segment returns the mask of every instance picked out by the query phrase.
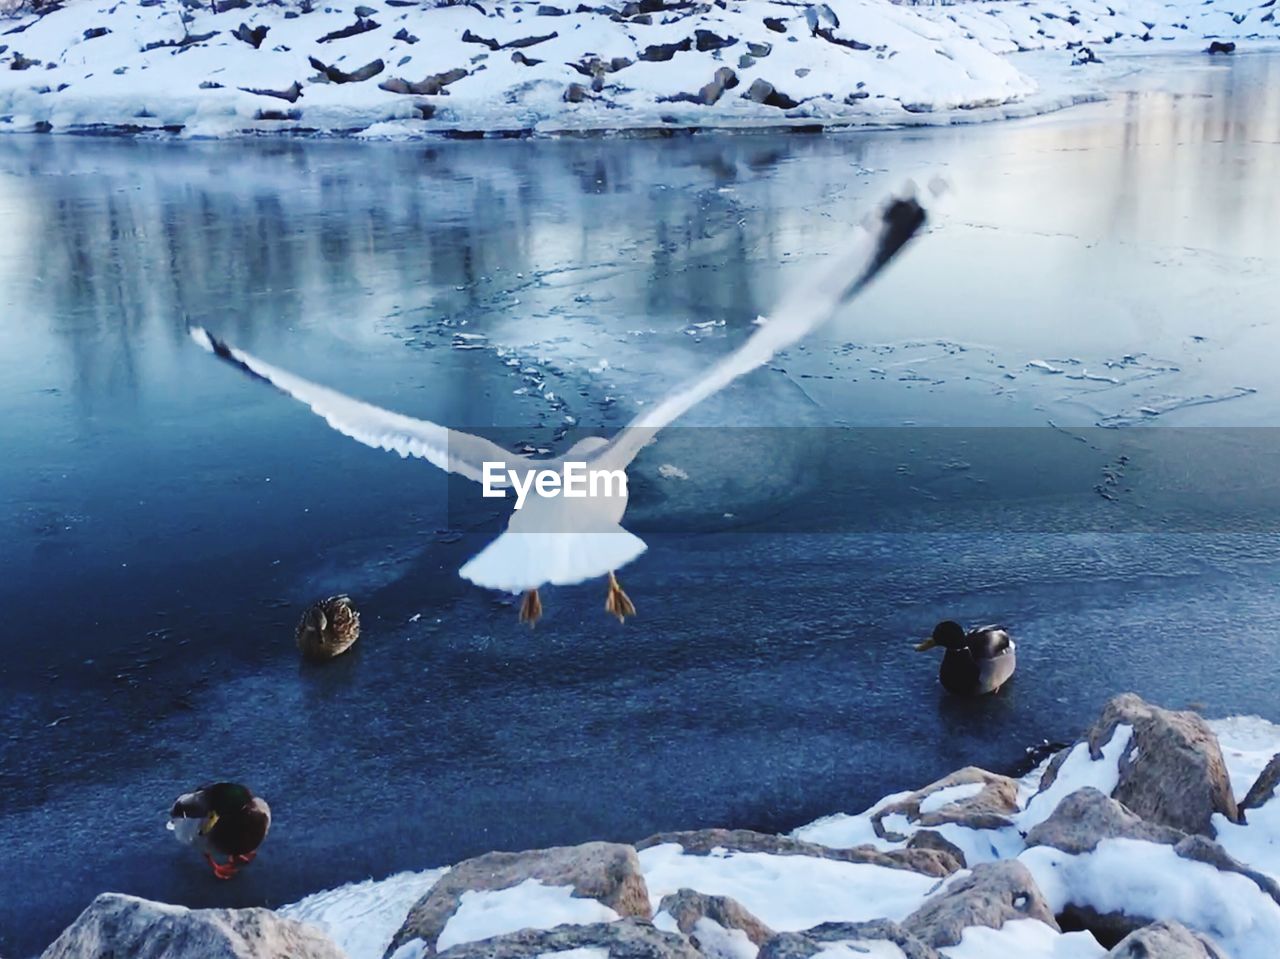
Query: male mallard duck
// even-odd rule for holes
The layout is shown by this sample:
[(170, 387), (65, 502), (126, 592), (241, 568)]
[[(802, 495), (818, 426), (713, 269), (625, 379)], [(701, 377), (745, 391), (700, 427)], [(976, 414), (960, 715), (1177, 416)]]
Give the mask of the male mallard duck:
[(338, 595), (314, 604), (304, 612), (296, 629), (296, 642), (299, 649), (309, 659), (331, 659), (345, 652), (358, 640), (360, 632), (359, 615), (348, 595)]
[(925, 651), (940, 645), (946, 649), (939, 673), (940, 682), (949, 692), (960, 695), (982, 695), (995, 692), (1013, 675), (1016, 665), (1016, 645), (1003, 627), (991, 625), (976, 628), (966, 632), (960, 624), (953, 621), (944, 621), (935, 626), (931, 637), (915, 647), (917, 651)]
[[(242, 784), (227, 782), (204, 784), (192, 792), (180, 796), (173, 805), (167, 827), (179, 841), (199, 848), (218, 879), (230, 879), (244, 866), (253, 860), (270, 827), (271, 815), (268, 804)], [(216, 862), (214, 855), (227, 857), (227, 863)]]

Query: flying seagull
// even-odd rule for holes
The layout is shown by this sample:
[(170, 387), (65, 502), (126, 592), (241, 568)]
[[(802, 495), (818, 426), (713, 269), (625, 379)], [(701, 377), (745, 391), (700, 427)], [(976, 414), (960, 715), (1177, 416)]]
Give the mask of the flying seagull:
[(541, 616), (540, 588), (545, 585), (570, 585), (607, 575), (606, 611), (622, 621), (636, 611), (615, 573), (646, 550), (645, 542), (619, 525), (627, 505), (626, 483), (593, 483), (589, 495), (573, 499), (530, 486), (536, 475), (552, 470), (567, 477), (566, 463), (595, 476), (623, 475), (639, 452), (660, 430), (740, 376), (758, 368), (829, 320), (837, 310), (861, 292), (923, 227), (926, 213), (910, 190), (904, 196), (891, 198), (851, 234), (845, 251), (831, 257), (803, 283), (796, 284), (744, 343), (710, 367), (702, 376), (676, 390), (637, 417), (611, 438), (591, 437), (579, 441), (560, 458), (537, 459), (507, 450), (484, 438), (376, 407), (295, 375), (231, 346), (198, 326), (189, 331), (194, 340), (217, 357), (309, 406), (335, 430), (368, 446), (424, 459), (440, 468), (480, 482), (505, 477), (503, 485), (529, 490), (526, 502), (512, 513), (505, 531), (459, 569), (460, 576), (482, 587), (523, 595), (519, 620), (533, 624)]

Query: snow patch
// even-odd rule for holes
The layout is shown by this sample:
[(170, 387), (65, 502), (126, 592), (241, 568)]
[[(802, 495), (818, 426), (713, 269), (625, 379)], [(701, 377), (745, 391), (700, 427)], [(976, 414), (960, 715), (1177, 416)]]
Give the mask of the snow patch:
[[(418, 872), (403, 872), (381, 880), (367, 880), (316, 893), (277, 910), (283, 916), (318, 927), (332, 938), (351, 959), (381, 959), (409, 911), (449, 870), (443, 868)], [(411, 959), (412, 954), (401, 955), (397, 952), (395, 959)]]
[(1007, 922), (999, 929), (978, 926), (965, 928), (959, 945), (941, 948), (940, 952), (949, 959), (990, 959), (997, 956), (1017, 957), (1017, 959), (1095, 959), (1106, 955), (1106, 951), (1091, 934), (1084, 932), (1061, 934), (1036, 919), (1022, 919)]
[(919, 814), (924, 815), (940, 811), (947, 806), (973, 797), (981, 793), (984, 787), (984, 783), (978, 782), (947, 787), (931, 794), (919, 803)]
[(1160, 920), (1176, 920), (1219, 941), (1232, 959), (1274, 959), (1276, 942), (1280, 940), (1280, 907), (1249, 878), (1177, 856), (1172, 846), (1128, 839), (1105, 839), (1091, 852), (1073, 856), (1047, 845), (1028, 849), (1019, 858), (1032, 873), (1055, 914), (1069, 903), (1091, 907), (1104, 914), (1118, 912)]
[(654, 908), (662, 897), (681, 888), (691, 888), (704, 894), (730, 896), (766, 924), (779, 931), (799, 931), (827, 922), (888, 918), (899, 921), (917, 908), (937, 885), (936, 879), (905, 870), (803, 856), (729, 852), (722, 855), (687, 855), (679, 844), (669, 843), (648, 848), (638, 854)]
[(1131, 726), (1122, 724), (1117, 726), (1111, 738), (1101, 749), (1101, 759), (1095, 760), (1091, 757), (1088, 744), (1083, 742), (1075, 744), (1059, 768), (1056, 779), (1049, 788), (1032, 797), (1017, 821), (1018, 827), (1025, 833), (1049, 818), (1062, 800), (1079, 789), (1091, 786), (1108, 796), (1113, 793), (1119, 782), (1119, 761), (1130, 745), (1133, 730)]
[(436, 943), (436, 952), (442, 952), (454, 945), (486, 939), (526, 929), (550, 929), (560, 925), (582, 925), (614, 921), (620, 918), (614, 910), (593, 899), (575, 897), (573, 886), (547, 886), (531, 878), (515, 886), (500, 890), (470, 890), (462, 893), (458, 909), (449, 918)]

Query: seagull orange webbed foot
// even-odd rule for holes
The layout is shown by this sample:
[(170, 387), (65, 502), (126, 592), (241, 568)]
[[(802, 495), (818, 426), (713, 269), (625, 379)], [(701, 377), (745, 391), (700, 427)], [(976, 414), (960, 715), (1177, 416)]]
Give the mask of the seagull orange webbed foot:
[(615, 573), (611, 571), (608, 575), (608, 591), (605, 606), (606, 612), (617, 617), (620, 622), (625, 622), (626, 617), (636, 615), (636, 609), (627, 595), (622, 589), (616, 577)]
[(531, 629), (542, 616), (542, 608), (538, 590), (534, 589), (525, 592), (520, 608), (519, 619), (520, 623), (528, 623)]

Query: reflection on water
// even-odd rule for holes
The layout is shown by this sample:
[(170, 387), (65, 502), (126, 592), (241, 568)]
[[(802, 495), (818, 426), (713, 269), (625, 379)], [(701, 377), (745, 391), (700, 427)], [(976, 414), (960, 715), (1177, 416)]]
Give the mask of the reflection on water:
[[(4, 421), (0, 678), (0, 875), (40, 873), (0, 905), (0, 952), (33, 953), (104, 886), (198, 904), (279, 903), (323, 884), (450, 861), (477, 851), (709, 824), (783, 827), (921, 781), (963, 760), (1000, 766), (1036, 739), (1067, 737), (1118, 684), (1179, 705), (1195, 698), (1217, 711), (1271, 711), (1271, 693), (1247, 666), (1270, 648), (1276, 549), (1263, 539), (1116, 535), (1101, 511), (1084, 530), (1043, 537), (1012, 521), (934, 537), (852, 522), (823, 537), (814, 500), (748, 488), (729, 468), (737, 451), (677, 430), (641, 459), (634, 516), (657, 532), (625, 578), (642, 616), (620, 633), (602, 618), (596, 586), (554, 591), (537, 635), (517, 631), (510, 602), (469, 588), (454, 575), (496, 513), (478, 501), (468, 516), (433, 470), (342, 441), (307, 412), (211, 363), (185, 337), (187, 322), (202, 323), (269, 358), (382, 404), (521, 441), (552, 443), (568, 424), (607, 429), (738, 341), (806, 264), (840, 247), (851, 222), (888, 188), (940, 172), (957, 187), (932, 235), (829, 331), (698, 410), (694, 425), (1091, 425), (1098, 422), (1275, 425), (1272, 377), (1280, 204), (1280, 59), (1240, 56), (1226, 63), (1180, 60), (1108, 103), (1005, 126), (838, 135), (375, 145), (320, 142), (170, 143), (13, 137), (0, 143), (0, 414)], [(176, 792), (212, 775), (243, 776), (269, 797), (279, 821), (261, 861), (231, 888), (212, 888), (165, 840), (162, 814)], [(1010, 619), (1026, 659), (994, 739), (979, 714), (940, 713), (929, 665), (903, 653), (903, 639), (942, 617)], [(289, 636), (301, 603), (344, 588), (359, 594), (368, 632), (356, 657), (325, 672), (297, 669)], [(808, 508), (803, 535), (701, 534), (753, 495), (769, 509)], [(914, 469), (945, 466), (936, 448), (894, 449), (882, 482), (935, 491)], [(1120, 656), (1114, 670), (1054, 655), (1064, 619)], [(1095, 512), (1114, 505), (1092, 492), (1115, 457), (1109, 448), (1074, 461)], [(1225, 632), (1232, 641), (1211, 664), (1179, 638)], [(95, 834), (84, 809), (119, 809), (112, 843)], [(666, 461), (691, 475), (685, 488), (657, 476)], [(856, 509), (853, 481), (826, 508)]]

